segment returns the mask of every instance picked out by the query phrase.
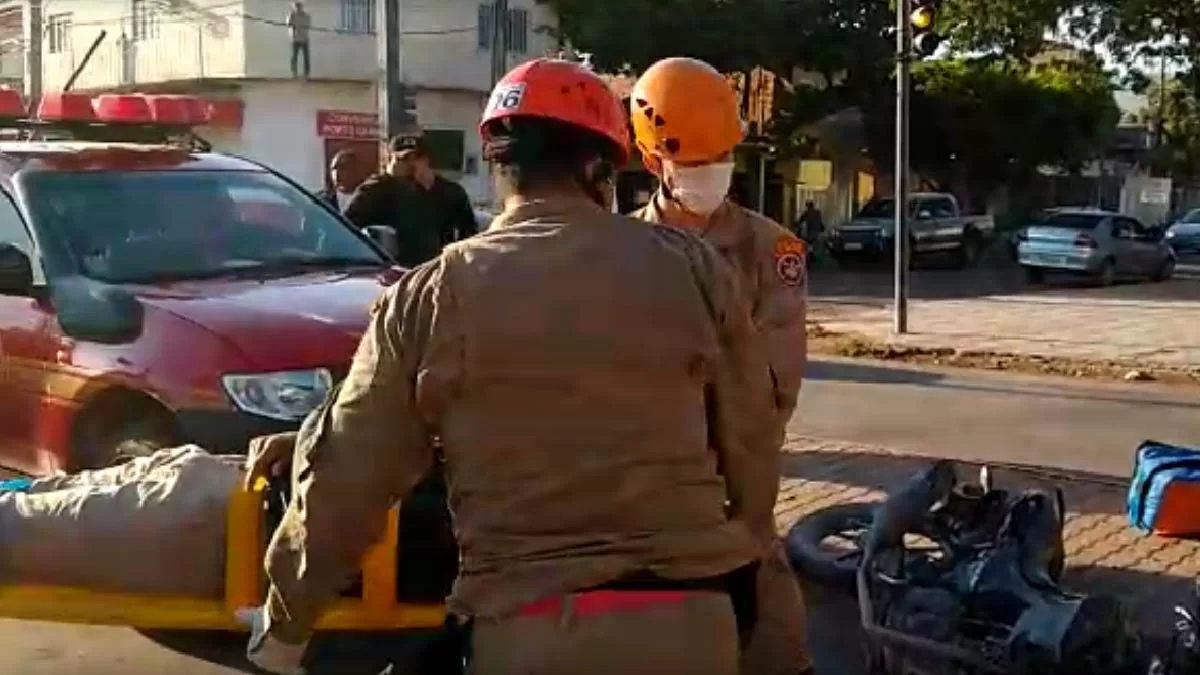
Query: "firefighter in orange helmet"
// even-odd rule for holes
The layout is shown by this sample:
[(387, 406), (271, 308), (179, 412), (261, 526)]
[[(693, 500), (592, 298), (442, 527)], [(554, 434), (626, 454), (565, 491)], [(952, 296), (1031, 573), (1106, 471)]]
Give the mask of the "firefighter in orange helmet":
[[(635, 83), (629, 102), (636, 144), (646, 167), (660, 178), (660, 187), (649, 204), (633, 215), (638, 218), (700, 233), (738, 272), (741, 290), (767, 345), (776, 411), (774, 430), (776, 462), (781, 451), (786, 425), (794, 411), (806, 360), (806, 278), (804, 242), (772, 220), (734, 204), (728, 198), (734, 167), (733, 150), (744, 138), (738, 95), (727, 79), (707, 63), (692, 58), (669, 58), (653, 64)], [(805, 612), (800, 592), (775, 531), (773, 519), (757, 524), (756, 532), (765, 551), (758, 577), (758, 615), (755, 631), (743, 651), (743, 672), (758, 675), (793, 675), (811, 668), (805, 645)], [(778, 484), (760, 486), (774, 497)]]
[(604, 81), (577, 63), (539, 58), (516, 67), (496, 85), (481, 122), (484, 156), (493, 166), (504, 209), (485, 232), (447, 246), (438, 257), (407, 272), (378, 302), (345, 381), (295, 436), (255, 443), (277, 449), (254, 453), (250, 475), (263, 475), (279, 457), (291, 458), (294, 496), (266, 554), (271, 585), (265, 606), (241, 613), (252, 628), (250, 660), (276, 673), (296, 672), (314, 624), (384, 525), (387, 511), (441, 460), (445, 463), (461, 565), (447, 608), (468, 627), (472, 675), (739, 674), (739, 630), (754, 599), (755, 561), (761, 557), (751, 524), (770, 519), (774, 498), (756, 487), (779, 478), (771, 459), (774, 417), (765, 351), (727, 263), (698, 237), (610, 212), (614, 174), (630, 153), (626, 112)]

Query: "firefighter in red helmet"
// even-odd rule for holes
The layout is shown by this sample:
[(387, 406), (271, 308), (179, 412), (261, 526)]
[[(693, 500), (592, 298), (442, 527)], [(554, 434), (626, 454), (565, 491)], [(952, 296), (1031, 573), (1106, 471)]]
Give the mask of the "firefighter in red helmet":
[(775, 411), (766, 356), (732, 271), (716, 251), (692, 234), (611, 213), (614, 172), (629, 156), (627, 121), (619, 101), (600, 78), (577, 63), (541, 58), (518, 66), (497, 84), (482, 119), (485, 158), (493, 163), (504, 210), (484, 233), (448, 246), (438, 258), (414, 269), (383, 296), (340, 390), (306, 422), (296, 442), (292, 471), (295, 495), (266, 555), (271, 587), (265, 607), (254, 611), (251, 660), (279, 673), (295, 665), (316, 619), (385, 522), (387, 509), (433, 467), (438, 437), (463, 563), (447, 609), (470, 627), (469, 668), (474, 675), (660, 673), (738, 675), (739, 636), (753, 591), (752, 562), (762, 556), (749, 527), (772, 509), (758, 484), (779, 479), (773, 457)]

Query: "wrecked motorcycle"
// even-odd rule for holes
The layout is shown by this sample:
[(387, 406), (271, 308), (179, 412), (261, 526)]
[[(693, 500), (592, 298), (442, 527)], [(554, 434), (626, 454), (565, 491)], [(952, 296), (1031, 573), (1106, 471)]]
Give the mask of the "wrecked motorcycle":
[(1166, 649), (1154, 655), (1147, 671), (1148, 675), (1200, 675), (1200, 579), (1194, 580), (1189, 597), (1173, 607), (1170, 637)]
[[(1061, 490), (1013, 492), (992, 487), (987, 468), (981, 469), (979, 483), (959, 483), (953, 462), (941, 461), (916, 476), (878, 505), (844, 505), (817, 512), (797, 523), (787, 535), (788, 556), (801, 575), (846, 590), (855, 589), (871, 675), (974, 675), (986, 673), (1079, 675), (1146, 672), (1140, 661), (1140, 641), (1121, 604), (1113, 598), (1072, 594), (1059, 585), (1064, 565), (1063, 529), (1065, 512)], [(821, 547), (824, 539), (858, 528), (849, 550), (831, 556)]]

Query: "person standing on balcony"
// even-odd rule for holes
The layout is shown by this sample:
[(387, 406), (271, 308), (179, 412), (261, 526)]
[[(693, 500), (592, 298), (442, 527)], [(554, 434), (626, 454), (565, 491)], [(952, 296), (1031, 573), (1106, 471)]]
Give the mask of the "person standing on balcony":
[[(291, 70), (293, 77), (301, 77), (308, 78), (310, 71), (310, 59), (309, 36), (311, 25), (311, 18), (305, 9), (303, 3), (297, 0), (294, 4), (286, 19), (286, 24), (289, 29), (291, 40)], [(303, 70), (299, 70), (299, 60), (303, 55)]]

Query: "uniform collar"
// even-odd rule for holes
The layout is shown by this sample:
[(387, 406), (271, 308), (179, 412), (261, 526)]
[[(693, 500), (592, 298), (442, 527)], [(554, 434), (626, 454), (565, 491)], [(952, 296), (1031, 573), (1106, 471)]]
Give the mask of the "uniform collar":
[(568, 196), (541, 198), (527, 201), (512, 208), (507, 209), (495, 217), (488, 229), (493, 230), (537, 220), (549, 220), (559, 216), (578, 215), (588, 212), (599, 214), (608, 213), (597, 204), (585, 196), (573, 196)]
[(701, 235), (705, 239), (719, 247), (733, 245), (742, 239), (747, 230), (739, 225), (744, 217), (742, 210), (727, 199), (710, 216), (706, 224), (699, 228), (678, 226), (670, 221), (670, 211), (675, 207), (669, 204), (665, 195), (659, 190), (645, 207), (646, 220), (669, 225), (682, 229), (687, 229)]

